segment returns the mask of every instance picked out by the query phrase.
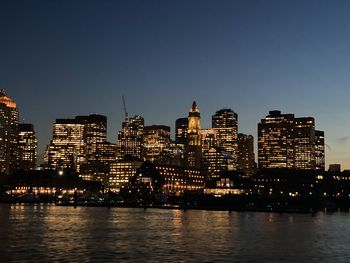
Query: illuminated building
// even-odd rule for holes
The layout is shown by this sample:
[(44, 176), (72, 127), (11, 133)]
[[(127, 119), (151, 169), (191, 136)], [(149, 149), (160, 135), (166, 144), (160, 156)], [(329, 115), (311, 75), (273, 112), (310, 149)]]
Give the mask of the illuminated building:
[(142, 148), (143, 141), (144, 123), (144, 119), (137, 115), (131, 118), (126, 117), (124, 122), (122, 124), (122, 130), (118, 132), (117, 151), (117, 159), (136, 159), (141, 160)]
[(180, 196), (186, 191), (194, 191), (199, 190), (204, 188), (204, 178), (201, 174), (199, 169), (187, 168), (176, 166), (162, 165), (156, 164), (156, 168), (163, 179), (164, 184), (163, 185), (163, 189), (166, 194)]
[(75, 119), (57, 119), (53, 126), (53, 136), (50, 144), (47, 149), (48, 153), (47, 152), (48, 164), (49, 168), (55, 169), (55, 170), (67, 168), (75, 169), (80, 172), (80, 167), (86, 160), (85, 150), (84, 131), (84, 124), (79, 121)]
[(324, 132), (322, 131), (316, 130), (315, 133), (315, 155), (316, 169), (324, 171), (325, 169), (325, 147)]
[(224, 150), (230, 157), (228, 160), (228, 165), (227, 170), (232, 170), (236, 169), (237, 155), (237, 150), (238, 128), (238, 116), (233, 110), (229, 109), (223, 109), (216, 112), (212, 117), (212, 127), (216, 133), (216, 145), (224, 149)]
[(153, 162), (158, 162), (160, 158), (162, 152), (169, 146), (170, 142), (170, 128), (169, 126), (159, 125), (153, 125), (151, 126), (145, 126), (144, 128), (143, 145), (143, 159), (146, 160)]
[(137, 170), (143, 163), (142, 161), (131, 161), (121, 160), (110, 163), (110, 168), (108, 182), (108, 186), (112, 191), (119, 192), (121, 187), (128, 184), (130, 178), (135, 175), (135, 174)]
[(294, 168), (299, 169), (316, 169), (315, 156), (315, 122), (314, 118), (310, 117), (305, 117), (303, 118), (295, 118), (294, 121)]
[(206, 174), (207, 179), (211, 180), (219, 177), (222, 171), (227, 171), (228, 163), (228, 155), (223, 148), (219, 147), (211, 147), (209, 150), (204, 152), (203, 155), (203, 167)]
[(195, 101), (194, 101), (191, 108), (189, 112), (188, 121), (187, 139), (186, 143), (185, 152), (186, 165), (189, 167), (196, 168), (200, 168), (201, 162), (202, 153), (201, 146), (201, 139), (200, 118), (200, 114), (199, 109)]
[(103, 148), (107, 141), (107, 117), (102, 115), (93, 114), (86, 116), (78, 116), (74, 119), (79, 123), (83, 124), (85, 132), (84, 137), (86, 156), (86, 161), (95, 161), (100, 159), (101, 155), (103, 155)]
[(248, 135), (240, 133), (238, 135), (237, 166), (237, 170), (243, 171), (244, 172), (249, 175), (253, 173), (254, 171), (255, 160), (254, 151), (254, 139), (252, 135)]
[(187, 137), (188, 123), (188, 118), (180, 118), (176, 120), (175, 125), (175, 142), (178, 143), (182, 144), (186, 144)]
[[(316, 169), (322, 169), (322, 164), (324, 168), (324, 134), (320, 131), (315, 132), (315, 123), (314, 118), (310, 117), (295, 118), (293, 114), (283, 114), (279, 111), (270, 111), (268, 116), (258, 124), (258, 158), (259, 168), (288, 168), (313, 170)], [(320, 164), (316, 165), (316, 158), (319, 163)]]
[(216, 134), (214, 129), (201, 129), (201, 138), (202, 154), (203, 154), (216, 145)]
[(33, 125), (31, 124), (19, 124), (18, 129), (18, 153), (17, 157), (18, 163), (18, 169), (29, 170), (36, 168), (37, 156), (37, 140)]
[(259, 168), (294, 168), (294, 138), (293, 134), (294, 122), (294, 114), (283, 114), (279, 111), (270, 111), (268, 116), (264, 119), (258, 124), (258, 162)]
[(5, 174), (10, 174), (14, 172), (17, 168), (17, 137), (19, 114), (16, 105), (15, 101), (7, 97), (4, 90), (0, 90), (0, 173)]
[(79, 173), (81, 165), (90, 162), (95, 162), (103, 159), (104, 147), (108, 147), (106, 140), (106, 134), (107, 120), (105, 116), (93, 114), (88, 116), (78, 116), (73, 119), (57, 119), (53, 127), (53, 137), (47, 149), (47, 157), (48, 166), (53, 169), (58, 169), (69, 168), (76, 169)]
[(171, 165), (180, 166), (184, 166), (185, 164), (185, 145), (183, 144), (174, 142), (170, 142), (170, 144), (161, 152), (160, 157), (158, 162), (161, 164)]

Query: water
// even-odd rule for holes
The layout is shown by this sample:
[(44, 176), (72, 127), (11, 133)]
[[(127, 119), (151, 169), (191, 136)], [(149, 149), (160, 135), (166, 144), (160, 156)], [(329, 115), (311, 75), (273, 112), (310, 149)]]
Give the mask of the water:
[(288, 214), (241, 212), (180, 210), (111, 208), (58, 207), (53, 205), (16, 205), (0, 204), (0, 261), (41, 262), (204, 262), (350, 262), (350, 213), (338, 213), (330, 214), (318, 213), (314, 215), (306, 214)]

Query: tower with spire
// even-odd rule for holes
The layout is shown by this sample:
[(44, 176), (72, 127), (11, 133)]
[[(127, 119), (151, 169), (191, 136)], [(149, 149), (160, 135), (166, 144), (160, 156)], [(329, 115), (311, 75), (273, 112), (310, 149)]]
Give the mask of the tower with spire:
[(199, 168), (200, 168), (201, 164), (202, 151), (201, 148), (201, 141), (200, 118), (200, 114), (199, 109), (197, 104), (194, 100), (190, 109), (188, 119), (187, 141), (186, 144), (186, 162), (188, 167)]

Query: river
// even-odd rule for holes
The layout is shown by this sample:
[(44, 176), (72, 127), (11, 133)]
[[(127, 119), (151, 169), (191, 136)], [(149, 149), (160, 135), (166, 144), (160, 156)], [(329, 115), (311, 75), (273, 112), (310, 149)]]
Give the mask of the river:
[(285, 213), (240, 212), (191, 210), (142, 209), (136, 208), (61, 207), (50, 204), (27, 205), (23, 204), (0, 204), (0, 262), (168, 262), (350, 262), (350, 213), (289, 214)]

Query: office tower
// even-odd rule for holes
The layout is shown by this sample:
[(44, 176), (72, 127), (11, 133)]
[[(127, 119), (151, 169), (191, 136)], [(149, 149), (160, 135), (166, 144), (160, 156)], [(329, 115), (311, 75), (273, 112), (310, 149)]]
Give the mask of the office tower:
[(0, 90), (0, 174), (10, 174), (14, 172), (17, 168), (17, 136), (19, 115), (17, 107), (15, 102), (6, 95), (4, 90)]
[[(47, 149), (47, 156), (48, 166), (53, 169), (60, 169), (69, 168), (76, 169), (79, 173), (81, 165), (91, 162), (101, 161), (104, 157), (105, 149), (108, 145), (106, 138), (107, 120), (105, 116), (94, 114), (86, 116), (78, 116), (73, 119), (57, 119), (53, 127), (53, 137)], [(105, 152), (109, 155), (108, 151)]]
[(294, 138), (293, 134), (294, 122), (294, 114), (283, 114), (279, 111), (270, 111), (268, 116), (264, 119), (258, 124), (258, 160), (259, 168), (294, 168)]
[(254, 151), (254, 139), (252, 135), (248, 135), (240, 133), (238, 135), (238, 140), (237, 161), (237, 170), (239, 170), (243, 171), (247, 174), (249, 175), (253, 173), (254, 171), (255, 160)]
[(201, 148), (201, 139), (200, 118), (200, 114), (199, 109), (195, 101), (194, 101), (191, 108), (189, 112), (188, 121), (187, 139), (185, 149), (185, 155), (186, 163), (187, 167), (200, 168), (201, 164), (202, 151)]
[(143, 140), (144, 124), (144, 119), (136, 114), (134, 117), (130, 118), (126, 117), (124, 122), (122, 124), (122, 130), (118, 132), (117, 151), (117, 159), (136, 159), (140, 160), (141, 158)]
[(212, 117), (212, 127), (216, 133), (216, 142), (217, 146), (222, 148), (228, 155), (228, 165), (227, 170), (232, 170), (236, 169), (237, 157), (237, 151), (238, 129), (238, 115), (231, 109), (223, 109), (216, 112)]
[(221, 172), (226, 171), (227, 171), (228, 163), (228, 155), (223, 148), (215, 146), (213, 147), (203, 153), (203, 167), (206, 174), (206, 179), (208, 180), (212, 180), (220, 177)]
[(216, 134), (214, 129), (201, 129), (201, 136), (202, 154), (203, 154), (216, 145)]
[(325, 145), (324, 132), (322, 131), (316, 130), (315, 133), (315, 157), (316, 169), (324, 171), (325, 169)]
[(314, 118), (310, 117), (304, 117), (302, 118), (295, 118), (294, 121), (294, 168), (299, 169), (315, 169), (315, 122)]
[(259, 168), (284, 168), (307, 169), (316, 169), (316, 154), (321, 167), (324, 159), (324, 137), (322, 132), (315, 132), (315, 123), (314, 118), (310, 117), (295, 118), (293, 114), (283, 114), (279, 111), (270, 111), (268, 116), (258, 124), (258, 156)]
[(185, 165), (185, 145), (180, 143), (178, 143), (171, 141), (169, 145), (162, 152), (160, 156), (159, 163), (166, 165), (183, 166)]
[(186, 144), (187, 137), (188, 123), (188, 118), (180, 118), (176, 120), (175, 125), (175, 142), (178, 143), (182, 144)]
[(50, 144), (47, 149), (48, 166), (53, 169), (57, 170), (66, 168), (75, 169), (79, 172), (80, 171), (80, 167), (86, 160), (86, 147), (84, 138), (85, 130), (84, 123), (76, 119), (57, 119), (53, 126), (53, 136)]
[(18, 169), (29, 170), (36, 168), (37, 156), (37, 140), (33, 125), (31, 124), (19, 124), (18, 129), (18, 153), (17, 157), (18, 163)]
[(161, 153), (169, 146), (170, 142), (170, 128), (169, 126), (159, 125), (153, 125), (151, 126), (146, 126), (144, 127), (143, 148), (143, 159), (146, 160), (153, 162), (158, 162), (160, 158)]
[(112, 162), (110, 166), (110, 170), (108, 180), (108, 186), (111, 190), (115, 192), (119, 192), (121, 188), (122, 187), (128, 185), (129, 179), (133, 176), (134, 176), (137, 170), (143, 163), (142, 161), (132, 160), (120, 160), (118, 161)]
[(107, 117), (102, 115), (93, 114), (86, 116), (78, 116), (74, 119), (79, 123), (83, 124), (85, 132), (84, 133), (85, 150), (86, 156), (86, 161), (94, 161), (99, 160), (102, 156), (104, 151), (104, 147), (109, 147), (105, 145), (107, 141)]

